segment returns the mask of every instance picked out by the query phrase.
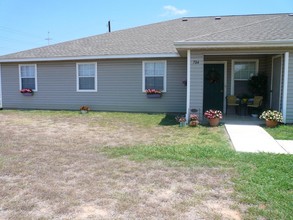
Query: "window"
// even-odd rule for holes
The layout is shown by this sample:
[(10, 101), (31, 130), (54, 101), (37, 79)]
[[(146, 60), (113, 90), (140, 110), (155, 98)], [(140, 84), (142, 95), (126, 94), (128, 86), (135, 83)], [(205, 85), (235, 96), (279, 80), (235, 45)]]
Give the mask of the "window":
[(97, 67), (96, 63), (77, 63), (77, 91), (83, 92), (93, 92), (97, 91)]
[(233, 62), (233, 66), (234, 80), (247, 80), (252, 76), (256, 75), (258, 70), (258, 60), (236, 60), (234, 61)]
[(20, 90), (26, 88), (32, 89), (33, 91), (37, 91), (37, 69), (36, 64), (26, 64), (24, 65), (19, 65), (19, 70), (20, 86)]
[(147, 89), (153, 89), (160, 90), (164, 92), (166, 92), (166, 61), (144, 61), (143, 64), (143, 91), (145, 91)]

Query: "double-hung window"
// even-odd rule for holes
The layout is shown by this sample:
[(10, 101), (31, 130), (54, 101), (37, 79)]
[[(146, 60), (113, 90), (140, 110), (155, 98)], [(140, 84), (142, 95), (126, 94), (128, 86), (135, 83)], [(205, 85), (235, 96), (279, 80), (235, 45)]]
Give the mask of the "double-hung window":
[(143, 61), (143, 91), (148, 90), (146, 89), (151, 89), (162, 90), (160, 91), (166, 92), (166, 73), (167, 65), (166, 61)]
[(37, 91), (37, 68), (36, 64), (22, 64), (24, 65), (19, 65), (19, 76), (20, 86), (20, 90), (26, 88), (34, 90), (32, 91)]
[(77, 91), (82, 92), (96, 92), (97, 90), (97, 64), (95, 63), (77, 63), (77, 67), (76, 65), (77, 71)]
[(258, 70), (258, 60), (233, 60), (233, 66), (234, 80), (249, 80), (250, 77), (256, 75)]

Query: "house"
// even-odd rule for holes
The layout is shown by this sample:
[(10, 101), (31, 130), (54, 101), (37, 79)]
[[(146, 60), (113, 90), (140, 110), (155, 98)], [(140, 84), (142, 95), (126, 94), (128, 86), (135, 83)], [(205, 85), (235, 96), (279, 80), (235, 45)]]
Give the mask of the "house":
[[(225, 97), (231, 94), (240, 95), (246, 91), (247, 80), (252, 76), (261, 72), (266, 74), (268, 81), (266, 107), (282, 111), (286, 123), (293, 123), (293, 14), (267, 14), (265, 15), (251, 15), (208, 17), (187, 17), (113, 32), (66, 42), (6, 55), (0, 57), (0, 105), (5, 109), (78, 109), (82, 105), (89, 105), (93, 110), (110, 111), (157, 112), (189, 112), (193, 108), (198, 109), (201, 116), (205, 109), (214, 108), (226, 111)], [(147, 98), (145, 92), (149, 87), (164, 91), (161, 98)], [(19, 90), (24, 88), (30, 88), (34, 90), (34, 96), (23, 96)], [(185, 86), (183, 81), (187, 81)]]

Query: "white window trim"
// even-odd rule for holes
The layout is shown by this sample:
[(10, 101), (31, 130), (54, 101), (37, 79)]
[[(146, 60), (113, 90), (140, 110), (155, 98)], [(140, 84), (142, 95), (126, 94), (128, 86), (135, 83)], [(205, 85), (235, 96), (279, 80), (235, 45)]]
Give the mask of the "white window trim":
[(248, 80), (241, 79), (234, 79), (234, 66), (235, 62), (256, 62), (256, 75), (258, 75), (259, 69), (259, 59), (233, 59), (231, 65), (231, 95), (234, 95), (234, 82), (235, 80), (238, 81), (246, 81)]
[(34, 66), (35, 70), (35, 89), (33, 90), (34, 92), (38, 91), (38, 85), (37, 74), (38, 76), (37, 71), (37, 64), (19, 64), (19, 88), (21, 91), (22, 87), (22, 82), (21, 78), (22, 80), (21, 73), (21, 67), (24, 66)]
[(164, 71), (165, 69), (164, 74), (164, 90), (161, 91), (163, 92), (167, 92), (167, 61), (165, 60), (149, 60), (147, 61), (143, 61), (142, 64), (142, 92), (145, 93), (145, 64), (148, 63), (161, 63), (163, 62), (165, 66)]
[[(240, 59), (242, 60), (232, 60), (232, 74), (234, 79), (234, 68), (235, 62), (255, 62), (256, 64), (256, 75), (258, 74), (259, 64), (259, 60), (257, 59), (248, 59), (244, 60)], [(248, 81), (245, 79), (236, 79), (234, 80), (241, 81)]]
[[(80, 63), (76, 63), (76, 91), (79, 92), (97, 92), (97, 63), (95, 62), (78, 62)], [(95, 79), (94, 81), (95, 89), (91, 90), (80, 90), (79, 87), (79, 79), (78, 66), (82, 64), (94, 64), (95, 66), (95, 76), (94, 74)]]

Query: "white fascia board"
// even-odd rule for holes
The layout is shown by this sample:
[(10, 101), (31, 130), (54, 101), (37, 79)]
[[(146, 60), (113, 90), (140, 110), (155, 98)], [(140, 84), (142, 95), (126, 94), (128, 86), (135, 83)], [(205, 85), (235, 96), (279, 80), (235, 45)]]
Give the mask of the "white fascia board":
[(286, 41), (260, 41), (240, 42), (202, 42), (198, 41), (194, 42), (188, 41), (190, 42), (184, 41), (175, 42), (174, 44), (177, 49), (199, 49), (204, 48), (202, 49), (213, 48), (247, 48), (254, 47), (252, 48), (258, 47), (262, 48), (283, 47), (293, 47), (293, 40), (290, 40)]
[(111, 59), (130, 59), (149, 58), (176, 58), (181, 56), (177, 53), (163, 53), (161, 54), (143, 54), (123, 55), (111, 55), (91, 56), (87, 56), (67, 57), (51, 57), (41, 58), (43, 57), (37, 58), (26, 58), (6, 59), (0, 59), (0, 63), (22, 62), (28, 62), (47, 61), (58, 61), (77, 60), (92, 60)]

